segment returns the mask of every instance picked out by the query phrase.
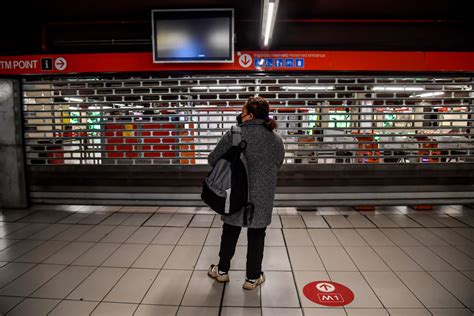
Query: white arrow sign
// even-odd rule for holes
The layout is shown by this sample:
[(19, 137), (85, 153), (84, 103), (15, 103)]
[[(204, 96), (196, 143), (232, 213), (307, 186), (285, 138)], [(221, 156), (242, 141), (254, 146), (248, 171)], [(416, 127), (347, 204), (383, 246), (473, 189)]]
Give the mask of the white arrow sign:
[(67, 61), (62, 57), (58, 57), (60, 58), (56, 58), (54, 64), (57, 70), (61, 71), (65, 69), (67, 66)]
[(239, 62), (240, 66), (245, 68), (249, 67), (252, 63), (252, 57), (248, 54), (242, 54), (239, 58)]
[(319, 291), (329, 293), (329, 292), (333, 292), (335, 289), (335, 287), (331, 284), (323, 282), (316, 284), (316, 287)]

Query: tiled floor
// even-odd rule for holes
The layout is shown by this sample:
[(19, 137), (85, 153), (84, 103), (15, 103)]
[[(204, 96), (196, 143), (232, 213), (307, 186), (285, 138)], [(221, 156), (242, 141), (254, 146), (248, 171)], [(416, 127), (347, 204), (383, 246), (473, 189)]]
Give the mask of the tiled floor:
[[(474, 209), (460, 205), (440, 206), (431, 211), (415, 211), (406, 207), (380, 207), (374, 212), (357, 212), (347, 207), (322, 207), (300, 212), (294, 208), (275, 208), (272, 224), (267, 231), (264, 265), (268, 281), (255, 291), (244, 291), (241, 287), (245, 277), (246, 235), (244, 230), (239, 240), (230, 275), (232, 281), (225, 285), (216, 283), (205, 274), (209, 264), (216, 263), (222, 223), (208, 208), (170, 207), (51, 205), (39, 205), (26, 210), (4, 210), (0, 217), (0, 315), (198, 315), (329, 316), (344, 315), (377, 316), (381, 315), (414, 316), (430, 315), (443, 316), (471, 315), (474, 310)], [(344, 284), (354, 292), (355, 300), (343, 307), (326, 307), (312, 302), (303, 295), (303, 286), (316, 280), (329, 280)]]

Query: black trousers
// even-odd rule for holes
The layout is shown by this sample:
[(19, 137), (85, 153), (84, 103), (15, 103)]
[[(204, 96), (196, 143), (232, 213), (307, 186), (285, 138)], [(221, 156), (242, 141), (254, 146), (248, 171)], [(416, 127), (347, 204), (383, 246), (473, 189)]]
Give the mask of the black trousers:
[[(262, 264), (266, 232), (265, 234), (266, 228), (248, 228), (247, 232), (248, 242), (246, 268), (246, 275), (248, 279), (256, 279), (260, 277), (262, 270)], [(220, 260), (218, 265), (221, 272), (229, 272), (231, 260), (235, 253), (236, 245), (241, 231), (241, 227), (230, 225), (224, 223), (222, 232), (219, 256)]]

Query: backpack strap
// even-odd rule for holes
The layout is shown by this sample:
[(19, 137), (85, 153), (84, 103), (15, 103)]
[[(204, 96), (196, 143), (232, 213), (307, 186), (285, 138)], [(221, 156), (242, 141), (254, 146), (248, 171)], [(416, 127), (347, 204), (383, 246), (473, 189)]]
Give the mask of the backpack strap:
[(241, 131), (241, 130), (240, 126), (236, 125), (234, 125), (231, 127), (232, 145), (233, 146), (239, 146), (242, 140)]

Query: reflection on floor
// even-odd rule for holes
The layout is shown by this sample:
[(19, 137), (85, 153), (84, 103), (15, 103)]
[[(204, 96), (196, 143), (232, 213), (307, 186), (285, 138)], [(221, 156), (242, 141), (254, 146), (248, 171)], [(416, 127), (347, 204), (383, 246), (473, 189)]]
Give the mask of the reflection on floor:
[[(174, 315), (322, 315), (326, 316), (347, 315), (375, 316), (382, 315), (471, 315), (474, 308), (474, 209), (456, 205), (436, 207), (434, 211), (415, 211), (405, 207), (380, 207), (374, 212), (359, 212), (343, 207), (316, 207), (301, 213), (294, 208), (276, 208), (267, 235), (264, 264), (267, 281), (260, 289), (250, 292), (243, 291), (246, 247), (246, 234), (241, 235), (233, 262), (230, 283), (224, 286), (207, 277), (206, 268), (217, 261), (221, 222), (208, 208), (56, 205), (39, 205), (26, 210), (3, 210), (0, 219), (0, 314), (15, 315)], [(326, 307), (312, 302), (303, 295), (303, 286), (316, 280), (329, 280), (344, 284), (354, 292), (355, 300), (343, 307)]]

